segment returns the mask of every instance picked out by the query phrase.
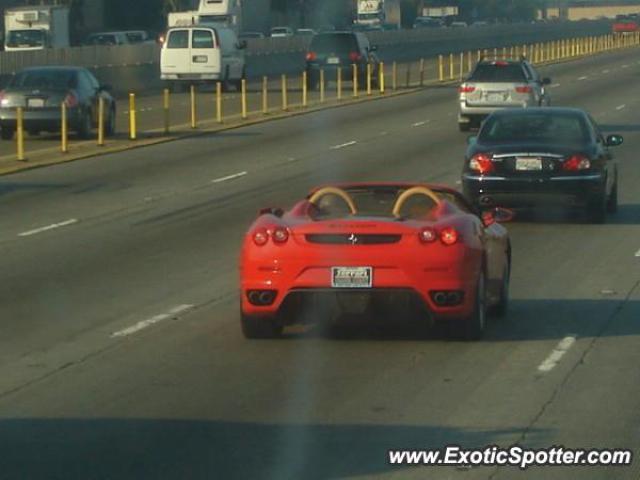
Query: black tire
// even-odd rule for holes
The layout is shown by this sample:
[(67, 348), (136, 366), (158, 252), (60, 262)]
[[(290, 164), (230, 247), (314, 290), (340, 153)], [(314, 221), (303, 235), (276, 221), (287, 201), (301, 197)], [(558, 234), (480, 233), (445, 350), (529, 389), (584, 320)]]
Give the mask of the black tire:
[(587, 217), (589, 222), (595, 224), (601, 224), (606, 221), (607, 205), (607, 198), (605, 193), (602, 193), (601, 195), (590, 200), (587, 205), (586, 211)]
[(505, 267), (505, 272), (503, 272), (503, 279), (499, 296), (499, 302), (491, 308), (491, 313), (496, 316), (501, 318), (505, 316), (507, 312), (508, 308), (509, 300), (509, 293), (510, 279), (511, 265), (509, 259)]
[(608, 198), (606, 207), (607, 213), (613, 214), (617, 212), (618, 208), (618, 179), (616, 174), (615, 180), (612, 189)]
[(76, 129), (78, 136), (82, 139), (87, 139), (91, 136), (92, 126), (91, 115), (89, 111), (84, 111), (82, 113)]
[(116, 129), (116, 110), (114, 105), (110, 110), (109, 113), (105, 127), (105, 134), (110, 137), (115, 135)]
[(469, 132), (470, 130), (470, 122), (466, 123), (458, 123), (458, 127), (460, 132)]
[(241, 327), (244, 337), (250, 339), (264, 339), (277, 338), (281, 336), (283, 327), (277, 323), (275, 319), (267, 317), (259, 317), (247, 315), (241, 313)]
[(475, 340), (479, 340), (483, 335), (486, 325), (487, 310), (486, 305), (486, 278), (483, 270), (478, 279), (477, 285), (476, 300), (473, 312), (469, 316), (456, 321), (452, 320), (451, 323), (452, 330), (450, 335), (454, 338), (470, 341)]
[(15, 128), (9, 127), (2, 127), (0, 130), (0, 137), (4, 140), (12, 140), (14, 136), (15, 132)]

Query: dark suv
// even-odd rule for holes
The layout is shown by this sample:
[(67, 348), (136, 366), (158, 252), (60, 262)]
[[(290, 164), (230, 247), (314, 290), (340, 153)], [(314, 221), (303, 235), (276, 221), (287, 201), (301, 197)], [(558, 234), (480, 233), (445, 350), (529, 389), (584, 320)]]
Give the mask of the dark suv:
[(371, 45), (366, 35), (360, 32), (325, 32), (313, 36), (306, 57), (306, 67), (309, 88), (316, 88), (319, 84), (321, 68), (325, 71), (325, 81), (335, 81), (338, 67), (342, 67), (342, 75), (345, 80), (352, 79), (352, 64), (357, 65), (359, 85), (364, 86), (366, 81), (367, 64), (371, 63), (372, 67), (373, 84), (377, 86), (377, 81), (379, 65), (379, 60), (376, 54), (377, 47)]

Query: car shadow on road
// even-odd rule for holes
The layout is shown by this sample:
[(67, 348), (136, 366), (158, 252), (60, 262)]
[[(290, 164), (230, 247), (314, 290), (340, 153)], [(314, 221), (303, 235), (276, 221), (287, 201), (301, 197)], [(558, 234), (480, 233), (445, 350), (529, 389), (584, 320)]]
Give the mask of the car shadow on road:
[(0, 181), (0, 196), (20, 192), (48, 191), (68, 188), (70, 186), (66, 184), (39, 183), (4, 181)]
[(168, 479), (329, 479), (397, 473), (409, 467), (389, 465), (388, 450), (408, 448), (421, 449), (438, 448), (453, 444), (468, 448), (510, 443), (526, 430), (528, 442), (544, 441), (550, 431), (528, 427), (485, 430), (414, 424), (295, 424), (192, 420), (150, 419), (50, 419), (26, 418), (0, 420), (0, 441), (4, 448), (0, 460), (0, 475), (3, 480), (42, 479), (82, 480), (87, 479), (149, 480)]
[[(584, 211), (576, 209), (553, 208), (545, 209), (519, 209), (515, 211), (515, 215), (512, 223), (552, 224), (591, 225), (595, 227), (603, 227), (607, 225), (636, 225), (640, 224), (640, 204), (619, 204), (617, 213), (607, 214), (606, 221), (603, 225), (591, 224)], [(510, 224), (506, 224), (507, 228)]]

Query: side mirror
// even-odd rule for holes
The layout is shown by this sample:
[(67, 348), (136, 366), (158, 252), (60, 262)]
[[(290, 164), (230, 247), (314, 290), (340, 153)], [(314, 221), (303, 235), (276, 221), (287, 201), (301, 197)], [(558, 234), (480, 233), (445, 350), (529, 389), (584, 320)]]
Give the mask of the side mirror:
[(239, 49), (246, 49), (247, 47), (247, 41), (245, 40), (240, 40), (239, 42), (238, 40), (237, 47)]
[(261, 215), (269, 214), (273, 215), (277, 217), (282, 217), (285, 211), (281, 208), (273, 207), (268, 207), (259, 210), (258, 214)]
[(476, 142), (477, 140), (477, 136), (473, 135), (467, 137), (467, 144), (470, 145)]
[(617, 134), (611, 134), (613, 135), (608, 135), (606, 138), (606, 146), (612, 146), (610, 147), (618, 146), (622, 144), (624, 140), (622, 136)]
[(505, 223), (509, 222), (513, 219), (515, 215), (512, 210), (500, 207), (497, 207), (491, 210), (485, 211), (482, 214), (482, 220), (485, 227), (487, 227), (495, 223)]
[(550, 85), (552, 82), (553, 81), (549, 78), (543, 78), (542, 80), (542, 84), (545, 85)]

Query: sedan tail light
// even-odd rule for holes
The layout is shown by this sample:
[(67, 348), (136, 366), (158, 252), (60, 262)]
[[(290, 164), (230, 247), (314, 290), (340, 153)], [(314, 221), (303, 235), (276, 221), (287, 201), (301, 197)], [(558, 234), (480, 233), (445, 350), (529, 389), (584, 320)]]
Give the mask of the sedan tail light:
[(448, 227), (440, 230), (440, 239), (443, 244), (447, 246), (451, 246), (458, 242), (459, 235), (456, 229), (452, 227)]
[(317, 54), (314, 52), (308, 52), (306, 55), (306, 60), (309, 61), (315, 61), (317, 58)]
[(355, 62), (360, 61), (362, 57), (362, 56), (360, 53), (356, 52), (351, 52), (349, 55), (349, 57), (350, 61)]
[(526, 86), (517, 86), (515, 89), (517, 93), (525, 94), (530, 93), (532, 92), (532, 88), (530, 86)]
[(475, 86), (467, 85), (461, 85), (463, 86), (459, 87), (459, 93), (471, 93), (475, 91), (476, 89), (476, 87)]
[(577, 171), (589, 169), (591, 166), (589, 159), (583, 155), (573, 155), (568, 158), (563, 162), (562, 167), (563, 171)]
[(471, 159), (469, 163), (469, 168), (473, 171), (477, 172), (481, 174), (486, 174), (494, 171), (495, 167), (491, 158), (489, 155), (483, 153), (479, 153), (474, 155)]
[(78, 98), (75, 93), (71, 92), (69, 92), (66, 97), (65, 96), (64, 102), (67, 108), (73, 108), (77, 107), (79, 103)]

